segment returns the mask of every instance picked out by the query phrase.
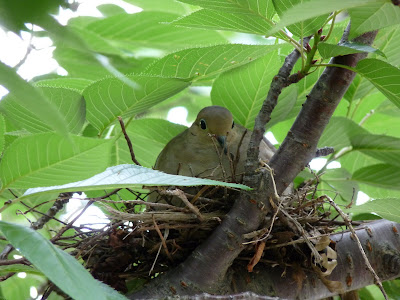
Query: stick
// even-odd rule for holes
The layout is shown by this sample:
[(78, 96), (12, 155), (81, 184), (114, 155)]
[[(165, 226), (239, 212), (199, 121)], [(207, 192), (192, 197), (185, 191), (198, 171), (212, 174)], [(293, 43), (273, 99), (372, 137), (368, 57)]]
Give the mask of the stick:
[(371, 265), (364, 250), (358, 237), (353, 227), (349, 218), (329, 196), (325, 195), (321, 197), (323, 197), (327, 199), (332, 206), (333, 206), (343, 219), (353, 235), (355, 239), (359, 249), (367, 266), (367, 267), (372, 274), (375, 280), (375, 284), (378, 286), (386, 300), (388, 299), (388, 297), (382, 285), (382, 283), (379, 277), (374, 270)]
[(131, 141), (126, 131), (124, 123), (121, 117), (119, 116), (118, 115), (118, 119), (123, 133), (125, 138), (128, 145), (128, 147), (130, 151), (132, 161), (137, 165), (141, 166), (141, 165), (136, 159), (133, 149)]

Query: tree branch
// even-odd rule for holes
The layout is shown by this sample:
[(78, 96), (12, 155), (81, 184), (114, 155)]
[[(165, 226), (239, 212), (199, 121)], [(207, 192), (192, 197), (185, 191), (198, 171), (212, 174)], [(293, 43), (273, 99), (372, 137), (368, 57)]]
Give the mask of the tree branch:
[[(269, 200), (275, 193), (267, 171), (262, 170), (254, 172), (258, 165), (258, 145), (263, 137), (265, 124), (268, 120), (288, 76), (296, 60), (296, 55), (292, 53), (286, 60), (278, 75), (273, 80), (270, 91), (257, 118), (256, 123), (249, 147), (244, 183), (253, 187), (253, 191), (241, 193), (239, 198), (223, 222), (204, 243), (197, 248), (186, 261), (170, 272), (153, 280), (146, 288), (131, 297), (140, 298), (163, 296), (170, 294), (188, 295), (203, 292), (209, 292), (219, 294), (229, 293), (229, 285), (226, 281), (226, 272), (243, 248), (243, 235), (257, 229), (269, 211)], [(277, 192), (282, 193), (298, 174), (309, 162), (315, 155), (318, 141), (332, 114), (355, 76), (354, 72), (346, 69), (335, 67), (330, 67), (325, 70), (308, 96), (306, 101), (296, 120), (279, 150), (272, 158), (269, 165), (274, 169)], [(364, 52), (332, 59), (332, 63), (353, 66), (360, 60), (367, 56)], [(375, 37), (376, 31), (362, 35), (354, 41), (360, 43), (370, 45)], [(350, 29), (348, 25), (342, 40), (346, 40)]]

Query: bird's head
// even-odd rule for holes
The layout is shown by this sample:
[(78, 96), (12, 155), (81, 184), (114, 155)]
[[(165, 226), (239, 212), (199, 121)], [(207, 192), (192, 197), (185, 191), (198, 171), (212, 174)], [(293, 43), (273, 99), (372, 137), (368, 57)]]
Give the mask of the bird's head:
[(202, 142), (207, 143), (211, 141), (210, 137), (215, 138), (218, 143), (224, 151), (226, 155), (227, 151), (227, 138), (229, 134), (234, 126), (233, 116), (229, 110), (223, 107), (219, 106), (209, 106), (204, 108), (199, 112), (195, 121), (192, 125), (190, 129), (191, 134), (195, 135)]

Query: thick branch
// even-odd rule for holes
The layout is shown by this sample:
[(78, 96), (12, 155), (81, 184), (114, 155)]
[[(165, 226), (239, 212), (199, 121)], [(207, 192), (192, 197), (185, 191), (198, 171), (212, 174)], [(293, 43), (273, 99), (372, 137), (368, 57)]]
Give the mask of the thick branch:
[[(233, 275), (236, 285), (236, 290), (230, 293), (250, 291), (260, 295), (268, 294), (268, 291), (272, 291), (275, 295), (285, 299), (319, 299), (329, 297), (340, 293), (340, 291), (330, 291), (316, 275), (315, 273), (305, 270), (295, 270), (292, 268), (283, 269), (279, 267), (267, 268), (257, 265), (253, 273), (247, 273), (242, 270), (238, 270)], [(400, 276), (400, 224), (384, 220), (379, 220), (360, 226), (356, 231), (371, 264), (374, 268), (381, 280), (390, 280)], [(340, 281), (344, 292), (362, 288), (368, 285), (374, 284), (374, 278), (367, 268), (356, 243), (352, 236), (351, 232), (333, 234), (330, 238), (336, 242), (337, 259), (338, 263), (332, 273), (327, 279), (331, 281)], [(283, 272), (286, 272), (285, 279), (282, 279)]]
[[(308, 96), (299, 114), (278, 151), (272, 158), (269, 165), (273, 168), (276, 175), (275, 177), (278, 193), (282, 193), (298, 174), (311, 160), (315, 155), (318, 142), (324, 130), (337, 106), (354, 78), (356, 74), (352, 71), (343, 68), (335, 67), (328, 67), (324, 71)], [(330, 63), (355, 67), (359, 61), (367, 56), (367, 53), (357, 53), (333, 58)], [(364, 34), (353, 41), (355, 42), (367, 45), (371, 45), (377, 33), (376, 31)], [(350, 24), (344, 34), (341, 42), (346, 41), (350, 28)]]
[[(177, 268), (151, 282), (149, 286), (131, 297), (138, 298), (165, 296), (166, 293), (183, 295), (205, 292), (224, 294), (229, 292), (229, 288), (226, 284), (226, 272), (234, 260), (243, 249), (243, 234), (256, 230), (260, 225), (265, 216), (269, 211), (269, 198), (275, 194), (267, 172), (260, 171), (252, 174), (257, 165), (258, 157), (258, 151), (257, 156), (249, 158), (246, 164), (247, 177), (243, 180), (255, 189), (250, 192), (243, 192), (223, 222), (204, 243), (197, 248), (188, 259)], [(272, 158), (270, 165), (274, 170), (278, 194), (282, 193), (295, 177), (309, 162), (315, 155), (319, 138), (338, 104), (356, 74), (346, 69), (333, 67), (326, 69), (309, 95), (299, 115), (278, 152)], [(257, 118), (255, 132), (252, 137), (252, 149), (247, 152), (250, 156), (261, 140), (264, 132), (264, 126), (281, 90), (271, 91), (271, 103), (265, 103), (262, 109), (262, 114)], [(332, 63), (355, 66), (360, 59), (364, 58), (366, 54), (360, 53), (333, 59)], [(364, 34), (355, 42), (371, 45), (377, 32)], [(289, 76), (291, 68), (289, 66), (283, 76)], [(345, 40), (350, 28), (345, 31)], [(281, 83), (276, 85), (281, 88), (285, 84)], [(277, 75), (273, 81), (281, 80)], [(271, 85), (271, 89), (275, 88), (274, 81)], [(288, 58), (284, 63), (289, 63)], [(269, 102), (269, 96), (265, 102)], [(295, 60), (290, 63), (295, 64)]]

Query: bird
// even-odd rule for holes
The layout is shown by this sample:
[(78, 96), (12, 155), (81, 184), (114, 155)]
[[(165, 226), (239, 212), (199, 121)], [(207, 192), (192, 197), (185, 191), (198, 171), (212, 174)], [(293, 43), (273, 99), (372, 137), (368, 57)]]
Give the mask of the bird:
[[(170, 174), (204, 178), (229, 182), (240, 182), (244, 172), (244, 166), (247, 155), (247, 149), (252, 132), (244, 127), (235, 123), (231, 112), (225, 107), (213, 105), (201, 109), (192, 125), (188, 128), (170, 140), (163, 149), (157, 158), (154, 169)], [(259, 158), (263, 161), (268, 162), (277, 150), (266, 138), (261, 141), (260, 146)], [(155, 196), (151, 193), (148, 201), (155, 202)]]

